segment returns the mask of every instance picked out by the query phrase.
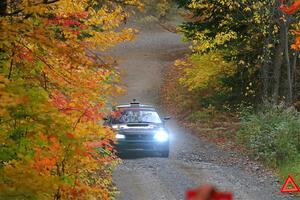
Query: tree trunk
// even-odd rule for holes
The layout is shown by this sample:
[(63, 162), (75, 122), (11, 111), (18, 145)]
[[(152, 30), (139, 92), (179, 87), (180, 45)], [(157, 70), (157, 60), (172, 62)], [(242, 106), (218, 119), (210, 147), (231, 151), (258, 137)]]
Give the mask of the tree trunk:
[(275, 51), (274, 60), (273, 80), (274, 88), (273, 86), (272, 97), (272, 102), (273, 104), (277, 104), (278, 102), (279, 88), (280, 84), (281, 68), (283, 59), (283, 55), (285, 36), (285, 28), (283, 22), (280, 25), (280, 37), (279, 44)]
[(293, 53), (293, 57), (292, 72), (291, 74), (293, 83), (293, 89), (296, 85), (296, 76), (297, 70), (296, 66), (297, 68), (297, 63), (298, 55), (299, 55), (297, 51)]
[(284, 23), (284, 33), (285, 37), (284, 44), (284, 52), (285, 62), (287, 69), (287, 89), (288, 87), (287, 94), (287, 100), (286, 102), (289, 107), (292, 104), (293, 94), (292, 80), (291, 73), (291, 67), (289, 53), (289, 47), (288, 24), (288, 19), (286, 19), (286, 21)]
[(293, 53), (292, 71), (291, 75), (292, 77), (293, 93), (293, 101), (297, 99), (296, 95), (297, 97), (297, 65), (298, 55), (299, 55), (297, 51)]
[(269, 85), (269, 78), (270, 62), (270, 58), (269, 60), (270, 55), (270, 51), (269, 47), (270, 41), (270, 36), (269, 36), (265, 44), (264, 62), (262, 66), (261, 71), (262, 87), (262, 99), (264, 100), (268, 97)]
[(6, 14), (7, 4), (7, 0), (1, 0), (0, 3), (0, 16), (5, 16)]
[(272, 58), (272, 49), (270, 48), (270, 44), (271, 45), (274, 43), (272, 39), (273, 37), (274, 26), (273, 22), (275, 21), (274, 18), (276, 19), (275, 15), (275, 11), (278, 12), (277, 10), (278, 6), (270, 1), (269, 6), (268, 4), (269, 9), (271, 12), (270, 18), (268, 24), (269, 22), (269, 34), (264, 43), (264, 62), (261, 69), (262, 89), (262, 101), (269, 100), (270, 94), (270, 89), (271, 89), (270, 84), (271, 76), (270, 78), (270, 73), (272, 61), (271, 56)]
[(279, 46), (276, 50), (275, 55), (274, 69), (273, 74), (273, 87), (272, 98), (272, 102), (273, 104), (277, 104), (278, 102), (279, 86), (279, 82), (281, 73), (282, 57), (282, 51), (280, 47)]

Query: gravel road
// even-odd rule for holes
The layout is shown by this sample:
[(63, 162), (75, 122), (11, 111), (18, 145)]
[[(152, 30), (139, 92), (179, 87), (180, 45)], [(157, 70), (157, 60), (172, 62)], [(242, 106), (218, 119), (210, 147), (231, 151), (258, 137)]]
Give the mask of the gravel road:
[[(120, 166), (114, 171), (113, 176), (114, 182), (120, 191), (118, 199), (125, 200), (171, 200), (184, 199), (184, 193), (187, 188), (195, 187), (205, 183), (210, 183), (215, 185), (220, 189), (234, 192), (234, 200), (271, 200), (294, 199), (292, 196), (280, 194), (280, 187), (274, 176), (262, 167), (252, 162), (246, 158), (234, 152), (225, 151), (214, 145), (189, 133), (178, 125), (174, 119), (167, 123), (167, 127), (172, 135), (171, 140), (171, 151), (170, 158), (161, 158), (149, 155), (128, 156)], [(142, 28), (135, 41), (122, 44), (113, 51), (123, 73), (123, 83), (127, 85), (128, 93), (117, 100), (121, 103), (128, 102), (133, 98), (137, 98), (140, 102), (159, 105), (159, 89), (162, 82), (162, 73), (164, 68), (172, 63), (174, 59), (183, 56), (188, 50), (187, 45), (181, 42), (180, 36), (166, 31), (155, 25), (150, 25), (146, 28)]]

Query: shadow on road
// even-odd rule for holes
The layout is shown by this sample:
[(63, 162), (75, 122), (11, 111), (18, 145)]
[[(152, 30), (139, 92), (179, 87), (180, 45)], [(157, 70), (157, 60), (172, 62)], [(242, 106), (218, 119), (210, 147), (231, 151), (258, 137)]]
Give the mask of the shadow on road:
[(119, 153), (118, 156), (122, 159), (133, 159), (150, 158), (161, 157), (160, 154), (153, 152), (146, 152), (138, 151), (136, 152), (129, 152)]

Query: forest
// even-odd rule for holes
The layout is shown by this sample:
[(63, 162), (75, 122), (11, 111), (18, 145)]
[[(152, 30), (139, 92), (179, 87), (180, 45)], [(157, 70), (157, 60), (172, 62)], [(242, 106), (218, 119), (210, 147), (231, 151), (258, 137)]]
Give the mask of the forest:
[(111, 144), (115, 139), (115, 133), (109, 128), (98, 123), (110, 112), (107, 105), (113, 103), (113, 98), (123, 93), (124, 89), (120, 85), (120, 73), (114, 60), (107, 52), (111, 48), (123, 42), (134, 40), (137, 30), (122, 26), (135, 12), (142, 12), (147, 5), (152, 5), (159, 20), (168, 21), (167, 13), (176, 8), (176, 14), (184, 19), (175, 29), (182, 35), (184, 41), (190, 44), (191, 53), (175, 61), (166, 74), (164, 83), (161, 89), (163, 105), (186, 126), (213, 141), (232, 145), (236, 149), (242, 149), (254, 159), (277, 171), (282, 178), (291, 173), (300, 179), (300, 66), (300, 30), (299, 17), (300, 0), (174, 0), (146, 1), (130, 0), (1, 0), (0, 5), (0, 194), (0, 199), (55, 199), (114, 199), (117, 189), (112, 182), (112, 171), (120, 161), (116, 155)]
[(179, 25), (178, 31), (184, 35), (184, 40), (190, 43), (192, 53), (184, 58), (177, 60), (165, 77), (165, 84), (162, 88), (162, 98), (164, 103), (182, 122), (185, 126), (217, 143), (226, 144), (247, 153), (252, 159), (257, 160), (278, 171), (281, 177), (286, 177), (290, 172), (299, 178), (300, 128), (299, 102), (300, 98), (299, 87), (300, 70), (299, 65), (299, 9), (300, 1), (269, 0), (265, 1), (231, 0), (203, 0), (199, 1), (191, 0), (176, 0), (175, 2), (178, 7), (185, 10), (181, 14), (184, 18), (184, 22)]

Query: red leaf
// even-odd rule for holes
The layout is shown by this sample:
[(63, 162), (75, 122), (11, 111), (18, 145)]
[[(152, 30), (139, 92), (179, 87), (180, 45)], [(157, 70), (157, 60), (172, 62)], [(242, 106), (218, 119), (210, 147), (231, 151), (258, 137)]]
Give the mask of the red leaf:
[[(293, 14), (297, 12), (299, 10), (300, 6), (300, 0), (296, 0), (291, 6), (283, 5), (282, 5), (278, 8), (284, 12), (284, 13), (289, 14)], [(280, 2), (283, 3), (283, 1)]]

